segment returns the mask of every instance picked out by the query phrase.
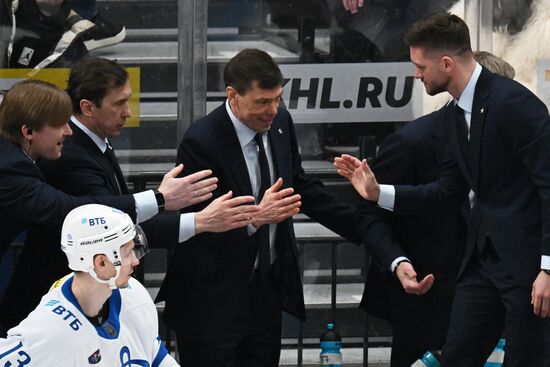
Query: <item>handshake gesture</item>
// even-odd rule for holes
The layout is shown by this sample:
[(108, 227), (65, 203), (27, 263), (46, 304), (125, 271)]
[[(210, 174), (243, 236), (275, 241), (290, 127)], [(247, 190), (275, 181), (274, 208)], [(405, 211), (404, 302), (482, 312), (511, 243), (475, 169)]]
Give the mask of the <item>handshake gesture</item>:
[[(223, 232), (249, 225), (259, 228), (261, 225), (281, 222), (298, 213), (301, 205), (301, 196), (295, 193), (293, 188), (282, 189), (283, 181), (280, 177), (264, 194), (260, 203), (256, 205), (254, 196), (243, 196), (233, 197), (232, 190), (212, 201), (206, 208), (195, 214), (195, 233), (208, 232)], [(181, 178), (177, 176), (183, 171), (183, 165), (180, 164), (167, 173), (164, 177), (158, 190), (165, 196), (166, 210), (175, 210), (197, 204), (211, 198), (213, 192), (217, 187), (218, 178), (212, 176), (212, 170), (203, 170)]]
[(380, 187), (365, 158), (361, 162), (361, 160), (348, 154), (344, 154), (335, 158), (334, 165), (337, 169), (338, 174), (350, 181), (358, 193), (366, 200), (377, 202), (380, 194)]
[[(377, 202), (380, 194), (380, 187), (373, 172), (371, 170), (365, 158), (361, 160), (350, 155), (345, 154), (335, 158), (334, 165), (337, 169), (338, 174), (350, 181), (358, 193), (365, 199), (370, 201)], [(416, 279), (417, 275), (412, 264), (408, 261), (404, 261), (399, 263), (395, 271), (395, 275), (399, 280), (405, 292), (411, 294), (421, 295), (427, 292), (432, 287), (434, 280), (433, 274), (426, 275), (419, 283)]]
[(255, 198), (252, 196), (244, 196), (234, 197), (231, 191), (219, 197), (213, 201), (203, 210), (195, 215), (196, 229), (196, 233), (205, 232), (223, 232), (248, 225), (252, 225), (256, 228), (266, 224), (279, 223), (291, 217), (299, 212), (299, 207), (301, 206), (300, 195), (294, 193), (294, 188), (281, 189), (283, 182), (280, 177), (264, 194), (261, 202), (257, 205), (254, 204)]

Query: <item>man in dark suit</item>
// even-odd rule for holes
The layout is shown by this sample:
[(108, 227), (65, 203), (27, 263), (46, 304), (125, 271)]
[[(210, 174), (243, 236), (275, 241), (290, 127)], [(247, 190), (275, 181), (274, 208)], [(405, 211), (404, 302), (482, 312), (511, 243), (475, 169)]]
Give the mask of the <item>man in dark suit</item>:
[(550, 177), (550, 119), (547, 108), (536, 96), (516, 82), (491, 73), (475, 62), (471, 49), (468, 26), (459, 18), (449, 14), (438, 14), (416, 22), (407, 35), (412, 61), (416, 67), (414, 76), (422, 80), (429, 95), (448, 91), (456, 101), (444, 108), (448, 147), (442, 175), (436, 183), (416, 187), (379, 185), (365, 161), (361, 162), (348, 156), (342, 157), (341, 162), (350, 164), (340, 171), (349, 178), (362, 196), (400, 214), (408, 214), (445, 209), (463, 202), (471, 188), (474, 194), (473, 204), (468, 223), (467, 246), (457, 285), (449, 329), (442, 357), (442, 366), (481, 366), (504, 331), (507, 340), (505, 362), (506, 366), (543, 366), (546, 349), (545, 337), (550, 311)]
[(222, 105), (190, 127), (179, 146), (178, 161), (185, 164), (185, 175), (209, 166), (220, 180), (219, 185), (221, 192), (229, 190), (242, 195), (254, 195), (260, 208), (249, 227), (218, 234), (203, 234), (193, 237), (185, 247), (178, 247), (157, 300), (166, 300), (165, 321), (176, 330), (181, 363), (190, 366), (277, 366), (281, 347), (281, 316), (282, 309), (303, 320), (305, 311), (298, 257), (291, 217), (301, 209), (306, 214), (351, 241), (359, 243), (354, 224), (354, 210), (326, 190), (320, 181), (305, 174), (301, 164), (292, 118), (287, 110), (279, 107), (282, 90), (283, 77), (278, 67), (267, 53), (254, 49), (245, 49), (228, 62), (224, 71), (227, 99)]
[[(73, 207), (89, 203), (98, 203), (118, 208), (143, 221), (153, 217), (160, 209), (175, 210), (197, 203), (210, 197), (214, 188), (210, 179), (198, 181), (191, 188), (188, 181), (175, 177), (183, 167), (176, 167), (165, 175), (157, 191), (161, 193), (164, 201), (159, 209), (156, 202), (152, 206), (146, 207), (141, 199), (135, 195), (87, 197), (78, 198), (67, 195), (45, 183), (43, 175), (35, 163), (39, 158), (54, 160), (60, 158), (64, 140), (73, 133), (66, 122), (71, 112), (71, 102), (66, 93), (50, 83), (33, 80), (27, 80), (18, 83), (5, 95), (0, 106), (0, 147), (2, 159), (0, 166), (0, 220), (2, 227), (0, 234), (0, 257), (17, 235), (33, 224), (41, 224), (57, 227), (61, 225), (64, 217)], [(154, 196), (153, 189), (141, 194)], [(201, 198), (193, 194), (200, 188)]]
[[(448, 327), (457, 274), (463, 258), (466, 239), (466, 220), (469, 213), (469, 203), (465, 203), (462, 208), (410, 216), (392, 216), (384, 210), (397, 236), (397, 240), (403, 249), (408, 261), (412, 262), (420, 275), (428, 274), (432, 272), (435, 278), (434, 286), (423, 297), (407, 294), (397, 279), (388, 275), (390, 268), (388, 264), (370, 267), (361, 306), (365, 310), (390, 322), (392, 326), (392, 344), (391, 367), (409, 367), (428, 350), (440, 350), (444, 343)], [(401, 185), (410, 184), (415, 185), (426, 184), (438, 179), (441, 174), (446, 147), (444, 111), (440, 110), (415, 120), (385, 139), (381, 144), (374, 162), (372, 166), (377, 178), (382, 182)], [(503, 60), (488, 52), (475, 52), (474, 56), (477, 62), (490, 71), (513, 79), (515, 73), (513, 67)]]
[[(65, 139), (63, 153), (58, 160), (42, 161), (39, 165), (48, 183), (58, 189), (71, 195), (128, 195), (128, 188), (108, 139), (118, 135), (131, 113), (129, 106), (131, 90), (127, 72), (115, 62), (98, 58), (87, 58), (74, 65), (71, 71), (67, 90), (72, 102), (74, 114), (68, 124), (73, 133)], [(59, 246), (61, 228), (44, 225), (34, 225), (29, 229), (26, 243), (0, 308), (2, 322), (6, 329), (19, 323), (36, 305), (53, 282), (66, 274), (66, 259)], [(141, 223), (152, 247), (172, 248), (197, 233), (208, 231), (223, 231), (246, 225), (256, 209), (254, 205), (242, 205), (254, 201), (253, 197), (231, 198), (231, 194), (226, 194), (215, 200), (199, 213), (184, 213), (180, 215), (158, 215)], [(209, 179), (211, 187), (202, 189), (197, 186), (198, 192), (192, 194), (204, 197), (214, 188), (215, 179)], [(187, 178), (188, 184), (193, 186), (196, 176)], [(212, 171), (207, 170), (197, 173), (200, 178)], [(42, 274), (37, 279), (36, 273)]]

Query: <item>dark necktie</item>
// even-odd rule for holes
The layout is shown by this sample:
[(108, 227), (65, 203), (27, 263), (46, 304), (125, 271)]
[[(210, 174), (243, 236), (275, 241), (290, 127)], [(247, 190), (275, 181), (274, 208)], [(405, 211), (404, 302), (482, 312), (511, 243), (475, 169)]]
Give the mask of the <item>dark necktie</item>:
[(127, 194), (128, 192), (124, 177), (122, 173), (118, 162), (114, 153), (113, 147), (107, 141), (107, 148), (104, 154), (107, 159), (111, 165), (114, 172), (114, 175), (118, 190), (118, 194)]
[(457, 128), (458, 142), (463, 156), (467, 164), (469, 165), (469, 142), (468, 135), (469, 131), (467, 123), (464, 114), (464, 110), (456, 103), (455, 107)]
[[(260, 227), (256, 233), (258, 244), (258, 253), (260, 277), (265, 280), (269, 274), (270, 266), (271, 265), (270, 258), (269, 229), (269, 225), (267, 224)], [(260, 188), (258, 192), (258, 202), (260, 202), (265, 192), (271, 185), (271, 181), (268, 162), (266, 153), (262, 138), (262, 133), (257, 133), (254, 138), (255, 141), (258, 146), (259, 150), (260, 180)]]
[[(467, 165), (470, 167), (469, 143), (468, 134), (469, 133), (467, 123), (464, 114), (464, 110), (457, 105), (455, 105), (458, 139), (459, 145)], [(480, 253), (482, 252), (484, 248), (487, 241), (487, 230), (485, 221), (483, 215), (481, 216), (476, 241), (476, 245)], [(470, 209), (469, 204), (470, 206), (469, 200), (465, 204)]]

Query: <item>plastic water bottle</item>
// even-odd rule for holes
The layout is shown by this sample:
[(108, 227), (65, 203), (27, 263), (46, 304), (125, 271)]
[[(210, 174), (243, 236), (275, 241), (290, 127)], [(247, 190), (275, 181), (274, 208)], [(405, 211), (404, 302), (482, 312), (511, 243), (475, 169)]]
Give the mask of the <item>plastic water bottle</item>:
[(413, 367), (440, 367), (440, 363), (439, 360), (440, 356), (440, 352), (438, 351), (427, 351), (423, 356), (421, 359), (419, 359), (410, 366)]
[(327, 330), (321, 335), (320, 340), (321, 353), (320, 354), (320, 366), (331, 367), (343, 367), (342, 358), (340, 349), (342, 344), (340, 335), (334, 330), (334, 324), (330, 323), (327, 326)]
[(502, 367), (503, 365), (504, 357), (505, 351), (504, 353), (504, 348), (506, 343), (505, 339), (500, 339), (492, 353), (485, 364), (484, 367)]

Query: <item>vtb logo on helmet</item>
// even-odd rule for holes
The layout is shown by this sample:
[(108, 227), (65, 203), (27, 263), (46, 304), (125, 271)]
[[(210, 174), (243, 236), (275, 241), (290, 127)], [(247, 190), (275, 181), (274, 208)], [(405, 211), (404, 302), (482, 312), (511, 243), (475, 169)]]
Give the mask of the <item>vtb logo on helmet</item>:
[[(91, 219), (86, 218), (82, 218), (81, 223), (84, 224), (88, 224), (91, 226), (106, 224), (106, 219), (103, 217), (99, 217), (101, 218), (89, 218)], [(115, 210), (114, 208), (113, 210)]]
[[(133, 223), (129, 215), (119, 210), (107, 206), (96, 204), (87, 204), (74, 209), (65, 218), (62, 229), (61, 246), (67, 257), (69, 268), (74, 271), (88, 272), (99, 282), (108, 284), (112, 288), (116, 287), (114, 283), (119, 274), (122, 258), (121, 247), (130, 241), (134, 240), (134, 252), (138, 260), (146, 254), (148, 250), (146, 238), (141, 228)], [(106, 281), (97, 278), (94, 269), (94, 256), (104, 254), (115, 267), (116, 271), (116, 276)]]

